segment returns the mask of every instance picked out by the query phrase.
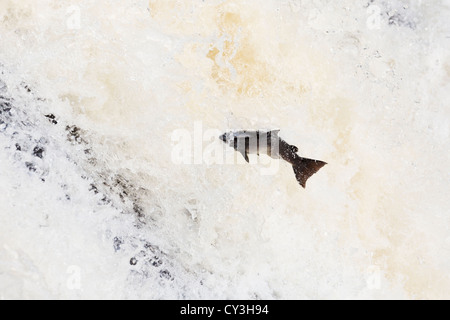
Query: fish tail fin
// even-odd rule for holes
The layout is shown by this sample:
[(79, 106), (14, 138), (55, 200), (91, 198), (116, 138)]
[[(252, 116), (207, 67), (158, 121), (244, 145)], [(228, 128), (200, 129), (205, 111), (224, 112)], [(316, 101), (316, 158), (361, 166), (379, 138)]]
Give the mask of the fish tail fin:
[(299, 157), (292, 163), (295, 175), (297, 180), (303, 188), (306, 188), (306, 183), (309, 178), (320, 170), (324, 166), (328, 163), (317, 160), (307, 159)]

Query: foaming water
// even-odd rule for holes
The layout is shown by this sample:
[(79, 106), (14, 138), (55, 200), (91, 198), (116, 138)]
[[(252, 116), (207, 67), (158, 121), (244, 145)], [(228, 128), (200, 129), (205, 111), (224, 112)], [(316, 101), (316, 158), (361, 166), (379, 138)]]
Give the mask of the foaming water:
[[(0, 32), (1, 96), (11, 102), (12, 111), (0, 114), (6, 127), (0, 127), (1, 159), (0, 295), (4, 298), (248, 298), (252, 299), (383, 298), (448, 298), (450, 258), (449, 153), (450, 115), (447, 107), (450, 71), (448, 28), (448, 5), (441, 1), (393, 1), (387, 2), (269, 1), (112, 1), (5, 1), (0, 4)], [(191, 134), (190, 151), (207, 130), (278, 128), (283, 139), (299, 147), (301, 155), (330, 163), (308, 181), (307, 190), (300, 188), (289, 165), (280, 161), (276, 175), (261, 175), (261, 164), (175, 164), (173, 133), (180, 129)], [(221, 148), (221, 140), (203, 140), (203, 147)], [(32, 154), (37, 146), (45, 149), (42, 158)], [(196, 134), (198, 123), (203, 130)]]

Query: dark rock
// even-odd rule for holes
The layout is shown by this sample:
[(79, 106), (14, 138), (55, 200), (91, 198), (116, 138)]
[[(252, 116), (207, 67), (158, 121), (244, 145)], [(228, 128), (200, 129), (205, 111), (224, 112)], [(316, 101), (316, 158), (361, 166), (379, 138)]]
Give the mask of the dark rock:
[(97, 187), (93, 184), (91, 184), (89, 190), (89, 191), (93, 191), (95, 193), (93, 194), (98, 194), (99, 192)]
[(29, 93), (33, 92), (32, 91), (28, 85), (24, 82), (21, 82), (21, 86)]
[(114, 248), (115, 252), (119, 251), (121, 249), (121, 245), (125, 243), (124, 242), (121, 238), (115, 237), (114, 240)]
[(144, 209), (140, 206), (138, 204), (134, 203), (133, 206), (133, 210), (138, 216), (139, 217), (144, 217)]
[(66, 130), (68, 133), (67, 137), (70, 142), (79, 144), (83, 143), (87, 143), (86, 142), (81, 136), (81, 130), (79, 127), (75, 126), (68, 126), (67, 125)]
[(100, 201), (102, 205), (109, 205), (113, 202), (105, 196), (100, 200)]
[(56, 125), (57, 124), (59, 123), (56, 121), (56, 119), (55, 115), (51, 114), (48, 115), (45, 115), (46, 119), (47, 117), (51, 123)]
[(36, 172), (37, 170), (34, 164), (30, 162), (26, 162), (25, 164), (27, 168), (28, 168), (30, 172)]
[(158, 250), (156, 247), (151, 244), (147, 242), (144, 244), (144, 248), (149, 250), (154, 253)]
[(160, 257), (154, 256), (153, 259), (150, 259), (150, 264), (151, 262), (152, 266), (156, 267), (160, 267), (163, 263), (161, 259), (158, 258)]
[(36, 146), (33, 151), (33, 155), (37, 157), (42, 159), (43, 157), (44, 152), (45, 152), (44, 148), (37, 146)]
[(0, 114), (7, 113), (9, 113), (11, 111), (12, 107), (11, 103), (7, 101), (0, 101)]
[(168, 270), (161, 270), (160, 273), (160, 277), (165, 279), (173, 281), (174, 279), (174, 278), (170, 273)]

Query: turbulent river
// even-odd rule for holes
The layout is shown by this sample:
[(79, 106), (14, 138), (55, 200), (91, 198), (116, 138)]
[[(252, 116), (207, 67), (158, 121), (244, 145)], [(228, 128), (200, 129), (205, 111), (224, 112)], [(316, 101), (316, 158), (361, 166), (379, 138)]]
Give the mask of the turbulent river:
[[(82, 0), (0, 0), (0, 299), (351, 299), (449, 299), (450, 291), (450, 2), (445, 0), (339, 1), (317, 0)], [(279, 129), (281, 138), (298, 147), (300, 155), (329, 163), (300, 188), (290, 165), (263, 155), (244, 161), (214, 161), (237, 155), (233, 148), (224, 148), (217, 135), (231, 129)]]

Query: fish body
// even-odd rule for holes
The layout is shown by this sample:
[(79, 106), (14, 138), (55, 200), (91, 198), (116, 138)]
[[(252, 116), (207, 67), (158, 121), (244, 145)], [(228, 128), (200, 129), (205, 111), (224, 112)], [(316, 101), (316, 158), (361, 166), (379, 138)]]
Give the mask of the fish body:
[(299, 151), (297, 147), (289, 144), (278, 136), (280, 130), (264, 131), (257, 131), (244, 130), (238, 131), (224, 133), (220, 138), (221, 140), (229, 145), (242, 154), (245, 160), (249, 162), (248, 154), (253, 154), (266, 154), (275, 159), (282, 159), (292, 164), (295, 175), (297, 180), (302, 187), (306, 189), (306, 184), (307, 180), (324, 166), (328, 164), (322, 161), (309, 159), (300, 157), (297, 153)]

